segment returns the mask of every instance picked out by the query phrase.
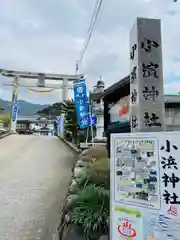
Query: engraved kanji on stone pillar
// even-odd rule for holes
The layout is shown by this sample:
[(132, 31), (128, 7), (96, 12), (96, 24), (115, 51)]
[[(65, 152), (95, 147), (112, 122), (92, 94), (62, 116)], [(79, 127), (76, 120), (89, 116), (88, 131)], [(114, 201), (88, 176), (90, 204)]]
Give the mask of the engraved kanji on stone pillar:
[(160, 20), (156, 19), (137, 18), (136, 22), (133, 27), (130, 34), (130, 112), (131, 132), (153, 132), (165, 130), (164, 115), (164, 102), (163, 79), (162, 57), (161, 34), (161, 25)]

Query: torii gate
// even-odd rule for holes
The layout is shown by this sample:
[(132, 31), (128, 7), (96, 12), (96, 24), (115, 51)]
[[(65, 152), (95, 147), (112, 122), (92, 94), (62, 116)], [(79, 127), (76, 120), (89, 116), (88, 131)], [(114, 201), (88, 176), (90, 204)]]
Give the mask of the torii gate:
[[(12, 131), (16, 131), (17, 117), (17, 111), (15, 117), (13, 117), (14, 108), (17, 103), (17, 101), (19, 97), (19, 87), (36, 87), (45, 88), (58, 89), (62, 89), (62, 101), (67, 100), (68, 100), (68, 90), (73, 88), (72, 84), (69, 84), (69, 82), (73, 83), (71, 82), (77, 81), (85, 77), (84, 76), (83, 74), (71, 75), (60, 74), (42, 73), (33, 72), (21, 71), (15, 71), (3, 69), (0, 69), (0, 74), (6, 77), (10, 77), (15, 78), (13, 82), (9, 84), (7, 83), (1, 85), (6, 86), (13, 86), (12, 100), (11, 113), (11, 117), (10, 130)], [(37, 83), (36, 84), (32, 84), (20, 83), (21, 79), (37, 79)], [(45, 81), (48, 80), (52, 80), (61, 81), (61, 83), (59, 84), (46, 84)]]

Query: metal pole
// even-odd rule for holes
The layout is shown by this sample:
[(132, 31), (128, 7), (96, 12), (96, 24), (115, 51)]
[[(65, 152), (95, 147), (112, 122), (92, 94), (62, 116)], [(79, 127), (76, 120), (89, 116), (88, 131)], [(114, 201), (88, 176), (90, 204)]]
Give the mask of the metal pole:
[(92, 140), (94, 140), (93, 136), (93, 132), (92, 119), (92, 105), (90, 100), (90, 96), (89, 99), (89, 109), (90, 121), (91, 133), (92, 141), (92, 145), (94, 141)]
[(89, 129), (89, 128), (88, 126), (86, 133), (86, 144), (88, 141)]
[(79, 66), (79, 62), (77, 62), (76, 65), (76, 69), (75, 74), (78, 75)]

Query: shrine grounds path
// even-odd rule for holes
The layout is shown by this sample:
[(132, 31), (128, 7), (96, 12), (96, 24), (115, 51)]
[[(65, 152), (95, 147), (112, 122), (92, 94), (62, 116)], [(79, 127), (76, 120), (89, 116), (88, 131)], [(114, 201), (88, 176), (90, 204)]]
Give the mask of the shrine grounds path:
[(0, 140), (0, 240), (38, 240), (53, 240), (53, 232), (58, 226), (60, 213), (71, 177), (71, 169), (76, 157), (72, 151), (62, 142), (57, 137), (41, 136), (11, 135)]

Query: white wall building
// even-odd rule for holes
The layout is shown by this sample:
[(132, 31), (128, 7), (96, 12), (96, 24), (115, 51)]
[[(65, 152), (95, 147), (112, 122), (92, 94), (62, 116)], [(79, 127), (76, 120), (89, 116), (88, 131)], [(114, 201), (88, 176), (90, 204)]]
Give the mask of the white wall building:
[(96, 127), (96, 138), (101, 138), (103, 137), (104, 129), (104, 106), (103, 99), (100, 98), (100, 97), (104, 91), (104, 82), (100, 80), (98, 80), (96, 85), (90, 93), (90, 98), (92, 109), (92, 114), (96, 115), (97, 120)]

